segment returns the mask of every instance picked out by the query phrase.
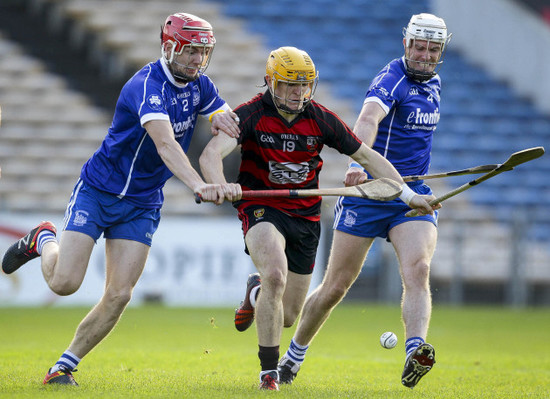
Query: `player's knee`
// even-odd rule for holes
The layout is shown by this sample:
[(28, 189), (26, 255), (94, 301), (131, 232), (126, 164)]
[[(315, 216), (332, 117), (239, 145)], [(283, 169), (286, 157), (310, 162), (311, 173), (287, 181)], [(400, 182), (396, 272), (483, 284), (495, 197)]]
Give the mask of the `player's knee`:
[(427, 281), (429, 276), (430, 269), (430, 265), (424, 261), (420, 261), (415, 264), (414, 269), (415, 273), (421, 281)]
[(335, 306), (344, 298), (348, 291), (349, 287), (344, 284), (337, 282), (338, 283), (331, 284), (331, 286), (324, 290), (323, 299), (324, 304), (326, 308), (331, 308)]
[(419, 288), (427, 286), (429, 280), (430, 266), (427, 262), (419, 261), (407, 267), (404, 267), (404, 274), (403, 272), (405, 286), (411, 288), (415, 287)]
[(81, 284), (81, 281), (69, 279), (62, 279), (64, 280), (54, 278), (49, 282), (49, 286), (52, 291), (58, 295), (63, 296), (67, 296), (72, 294), (76, 292), (79, 288)]
[(285, 289), (286, 279), (286, 275), (280, 270), (275, 268), (271, 268), (270, 270), (265, 273), (262, 273), (262, 291), (267, 291), (268, 289), (274, 292), (278, 293), (282, 295)]
[(104, 301), (106, 305), (112, 308), (117, 311), (124, 309), (131, 299), (132, 295), (130, 290), (126, 290), (123, 289), (119, 290), (107, 290), (104, 297)]
[(290, 319), (285, 318), (283, 324), (284, 328), (289, 328), (293, 326), (296, 320), (296, 318)]
[(292, 327), (297, 319), (300, 312), (300, 308), (296, 309), (295, 308), (289, 309), (285, 308), (284, 311), (284, 319), (283, 324), (285, 328)]

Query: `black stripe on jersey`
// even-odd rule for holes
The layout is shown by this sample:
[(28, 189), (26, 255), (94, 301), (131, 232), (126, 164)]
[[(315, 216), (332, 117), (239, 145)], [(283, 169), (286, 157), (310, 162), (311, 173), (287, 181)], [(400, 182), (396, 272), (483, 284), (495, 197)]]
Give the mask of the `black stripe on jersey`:
[[(323, 164), (320, 153), (325, 144), (349, 156), (359, 149), (361, 142), (337, 115), (314, 101), (290, 123), (278, 113), (270, 94), (266, 92), (257, 96), (235, 109), (240, 119), (241, 135), (238, 143), (242, 145), (241, 151), (242, 159), (238, 180), (243, 188), (257, 190), (274, 188), (302, 189), (319, 188), (319, 173)], [(300, 199), (278, 198), (252, 200), (253, 202), (269, 205), (289, 213), (316, 220), (320, 212), (321, 197), (305, 197)], [(274, 178), (270, 181), (270, 172)], [(239, 205), (240, 201), (234, 205)]]

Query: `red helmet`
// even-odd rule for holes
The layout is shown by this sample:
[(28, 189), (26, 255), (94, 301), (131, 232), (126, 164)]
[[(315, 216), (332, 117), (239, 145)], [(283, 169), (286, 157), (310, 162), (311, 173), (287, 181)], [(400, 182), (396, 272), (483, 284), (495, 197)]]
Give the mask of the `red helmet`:
[[(199, 71), (202, 74), (207, 67), (214, 47), (216, 42), (211, 24), (205, 20), (194, 15), (186, 13), (177, 13), (167, 17), (161, 33), (161, 45), (163, 57), (169, 66), (174, 59), (174, 56), (182, 54), (184, 47), (189, 46), (200, 49), (205, 55)], [(166, 43), (171, 43), (173, 46), (169, 55), (165, 50)]]

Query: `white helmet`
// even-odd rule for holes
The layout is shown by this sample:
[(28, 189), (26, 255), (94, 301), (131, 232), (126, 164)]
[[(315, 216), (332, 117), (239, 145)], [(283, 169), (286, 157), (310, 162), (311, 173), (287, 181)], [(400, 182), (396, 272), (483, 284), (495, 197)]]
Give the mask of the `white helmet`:
[(424, 40), (422, 41), (441, 43), (441, 51), (438, 59), (434, 62), (425, 62), (423, 70), (413, 69), (410, 64), (414, 61), (407, 58), (407, 54), (404, 55), (407, 62), (407, 72), (409, 76), (415, 79), (423, 81), (428, 80), (435, 76), (443, 61), (443, 56), (447, 45), (451, 38), (452, 34), (447, 32), (447, 28), (443, 19), (432, 14), (424, 13), (420, 13), (412, 16), (407, 27), (403, 28), (403, 34), (405, 38), (405, 47), (409, 48), (414, 45), (415, 40)]

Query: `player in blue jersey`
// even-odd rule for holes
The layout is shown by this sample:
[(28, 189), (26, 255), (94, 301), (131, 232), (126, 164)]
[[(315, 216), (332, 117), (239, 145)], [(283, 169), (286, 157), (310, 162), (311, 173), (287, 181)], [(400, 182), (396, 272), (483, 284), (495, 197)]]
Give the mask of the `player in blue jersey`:
[[(388, 202), (379, 202), (342, 196), (335, 207), (334, 234), (328, 267), (322, 283), (306, 300), (298, 326), (288, 350), (278, 363), (281, 382), (292, 383), (304, 359), (308, 346), (334, 308), (343, 298), (357, 277), (375, 237), (387, 238), (393, 245), (399, 261), (403, 287), (402, 312), (406, 341), (406, 357), (401, 384), (411, 388), (430, 370), (435, 362), (435, 349), (426, 341), (431, 312), (431, 297), (429, 283), (430, 264), (436, 246), (437, 234), (437, 213), (411, 218), (404, 217), (409, 207), (398, 199)], [(354, 130), (359, 138), (389, 160), (401, 175), (421, 175), (428, 173), (433, 135), (439, 120), (440, 80), (437, 71), (442, 62), (443, 55), (450, 38), (444, 20), (430, 14), (413, 15), (404, 32), (404, 56), (387, 64), (372, 81)], [(352, 163), (344, 178), (347, 185), (363, 183), (367, 175), (360, 165)], [(421, 181), (408, 184), (415, 193), (432, 196), (430, 188)]]
[(178, 13), (169, 16), (162, 28), (161, 41), (162, 57), (139, 70), (123, 87), (116, 106), (112, 124), (101, 146), (84, 165), (66, 210), (64, 224), (59, 243), (56, 239), (56, 227), (50, 222), (43, 222), (9, 248), (1, 262), (4, 273), (12, 273), (29, 260), (41, 256), (43, 275), (50, 288), (59, 295), (70, 295), (79, 288), (84, 278), (92, 250), (97, 239), (103, 234), (106, 240), (106, 281), (104, 294), (99, 302), (81, 322), (71, 343), (54, 366), (49, 369), (43, 383), (77, 385), (72, 374), (81, 359), (103, 340), (115, 326), (131, 297), (133, 289), (143, 271), (155, 231), (158, 227), (163, 199), (162, 188), (173, 174), (204, 200), (217, 203), (240, 198), (241, 186), (234, 184), (206, 184), (191, 165), (186, 154), (199, 115), (210, 118), (214, 135), (221, 131), (236, 138), (239, 133), (236, 116), (221, 97), (212, 81), (203, 74), (209, 63), (215, 43), (212, 27), (208, 22), (191, 14)]

